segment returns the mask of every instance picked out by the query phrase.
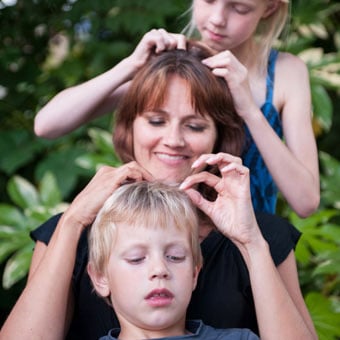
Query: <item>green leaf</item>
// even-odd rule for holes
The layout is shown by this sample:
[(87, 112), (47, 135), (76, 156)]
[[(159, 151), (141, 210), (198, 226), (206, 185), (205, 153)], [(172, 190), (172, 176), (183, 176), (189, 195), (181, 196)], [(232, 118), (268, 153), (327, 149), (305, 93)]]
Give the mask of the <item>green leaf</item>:
[(13, 239), (10, 239), (5, 242), (3, 239), (0, 243), (0, 263), (7, 259), (8, 256), (18, 249), (18, 243), (13, 241)]
[(90, 170), (93, 174), (97, 171), (99, 167), (104, 166), (111, 166), (115, 167), (121, 165), (121, 161), (114, 159), (112, 155), (105, 154), (89, 153), (90, 154), (85, 154), (81, 156), (76, 159), (76, 163), (81, 167), (85, 169)]
[(5, 225), (0, 225), (0, 241), (4, 240), (5, 239), (10, 239), (18, 233), (18, 229), (16, 227)]
[(326, 153), (320, 151), (319, 154), (320, 164), (321, 162), (322, 173), (320, 177), (321, 178), (322, 198), (322, 203), (325, 204), (329, 204), (329, 205), (339, 209), (340, 207), (340, 192), (339, 188), (340, 178), (340, 163), (337, 159)]
[(335, 274), (340, 276), (340, 265), (339, 267), (340, 259), (340, 253), (339, 249), (332, 251), (328, 251), (319, 255), (317, 259), (319, 263), (313, 272), (313, 275), (317, 275), (324, 274), (330, 275)]
[(57, 180), (58, 186), (61, 193), (62, 197), (66, 197), (75, 187), (77, 183), (78, 177), (83, 171), (82, 169), (75, 164), (75, 159), (79, 156), (84, 153), (84, 149), (77, 147), (78, 146), (69, 145), (69, 147), (50, 153), (45, 157), (43, 161), (39, 162), (35, 170), (35, 178), (40, 182), (41, 178), (49, 171), (53, 173)]
[(27, 131), (21, 130), (13, 130), (11, 131), (2, 131), (0, 135), (0, 152), (1, 156), (0, 161), (0, 169), (4, 171), (8, 175), (12, 175), (17, 169), (31, 161), (34, 157), (36, 152), (39, 148), (39, 143), (37, 143)]
[(35, 187), (25, 179), (19, 176), (13, 176), (9, 181), (7, 188), (8, 188), (8, 192), (12, 200), (23, 209), (35, 206), (40, 204), (39, 196), (37, 191)]
[(332, 123), (333, 107), (332, 102), (327, 92), (323, 86), (319, 85), (311, 84), (312, 101), (315, 118), (323, 129), (326, 131), (329, 131)]
[(26, 276), (31, 262), (32, 252), (34, 245), (33, 241), (32, 241), (22, 249), (15, 253), (7, 262), (4, 270), (3, 279), (3, 288), (8, 289), (20, 280)]
[(14, 225), (20, 228), (24, 228), (26, 223), (25, 218), (25, 217), (18, 208), (15, 207), (8, 204), (0, 204), (0, 224), (7, 225)]
[(100, 129), (96, 128), (93, 128), (89, 129), (88, 133), (92, 141), (99, 152), (108, 153), (109, 153), (113, 154), (114, 152), (112, 140), (112, 134), (107, 131)]
[(319, 293), (311, 292), (305, 297), (306, 304), (310, 312), (320, 340), (328, 340), (335, 339), (340, 336), (340, 313), (335, 313), (331, 302), (325, 297)]
[(60, 203), (61, 199), (61, 194), (58, 187), (56, 179), (52, 172), (47, 171), (49, 172), (46, 172), (42, 179), (40, 183), (40, 193), (41, 199), (44, 205), (51, 207), (52, 207)]

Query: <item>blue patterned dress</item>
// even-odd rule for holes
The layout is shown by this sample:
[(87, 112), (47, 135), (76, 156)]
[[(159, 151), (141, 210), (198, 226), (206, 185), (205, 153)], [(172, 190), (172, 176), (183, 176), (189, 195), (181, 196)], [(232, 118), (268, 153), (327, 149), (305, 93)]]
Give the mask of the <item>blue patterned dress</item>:
[[(275, 213), (276, 207), (278, 190), (268, 169), (265, 164), (263, 159), (254, 141), (248, 128), (246, 126), (246, 144), (245, 149), (242, 155), (243, 163), (246, 166), (250, 169), (250, 185), (253, 204), (255, 211), (259, 211), (271, 213)], [(272, 128), (281, 139), (283, 138), (282, 124), (279, 113), (273, 104), (273, 91), (274, 85), (275, 65), (279, 51), (272, 50), (270, 54), (267, 71), (266, 92), (266, 100), (261, 109), (261, 110)]]

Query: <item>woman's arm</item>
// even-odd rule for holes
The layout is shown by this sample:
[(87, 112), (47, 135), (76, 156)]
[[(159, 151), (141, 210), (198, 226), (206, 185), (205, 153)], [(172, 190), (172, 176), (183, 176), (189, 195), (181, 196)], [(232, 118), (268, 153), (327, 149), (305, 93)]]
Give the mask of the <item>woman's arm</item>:
[(261, 339), (272, 339), (275, 333), (275, 339), (316, 339), (318, 338), (310, 316), (302, 296), (298, 280), (294, 254), (292, 250), (285, 261), (276, 268), (271, 257), (268, 245), (263, 238), (257, 245), (244, 248), (241, 251), (247, 265), (249, 272), (259, 329)]
[(311, 99), (308, 72), (304, 63), (296, 57), (289, 54), (280, 53), (277, 61), (276, 68), (274, 96), (281, 110), (284, 135), (284, 143), (276, 134), (255, 102), (250, 87), (248, 77), (248, 71), (230, 52), (226, 51), (204, 61), (207, 65), (213, 69), (214, 74), (225, 78), (232, 94), (236, 110), (246, 123), (257, 146), (278, 188), (294, 211), (301, 217), (306, 217), (315, 211), (319, 204), (320, 196), (318, 159), (316, 143), (312, 128), (311, 115)]
[(0, 339), (8, 340), (21, 338), (24, 334), (26, 339), (60, 339), (64, 338), (70, 321), (66, 316), (70, 316), (70, 312), (72, 308), (73, 299), (70, 287), (78, 239), (81, 229), (76, 227), (75, 225), (67, 226), (67, 218), (62, 218), (52, 238), (48, 247), (39, 243), (36, 248), (35, 253), (36, 268), (31, 274), (26, 286), (2, 328), (0, 335)]
[[(251, 201), (249, 183), (249, 170), (241, 164), (241, 159), (222, 153), (215, 155), (202, 155), (192, 166), (199, 168), (205, 164), (218, 165), (222, 177), (203, 172), (190, 176), (182, 183), (181, 188), (185, 190), (197, 206), (209, 216), (221, 233), (230, 239), (239, 249), (248, 268), (254, 300), (261, 339), (288, 339), (292, 340), (311, 339), (317, 339), (316, 333), (301, 294), (297, 274), (293, 253), (290, 253), (286, 260), (276, 268), (271, 256), (268, 244), (263, 237), (256, 220)], [(203, 198), (199, 192), (193, 189), (197, 184), (202, 182), (215, 189), (217, 193), (217, 199), (212, 202)]]
[(177, 34), (171, 34), (162, 29), (158, 30), (154, 29), (144, 35), (140, 42), (132, 54), (123, 60), (113, 68), (98, 76), (84, 83), (64, 90), (51, 99), (38, 113), (35, 119), (34, 128), (36, 135), (47, 138), (56, 138), (66, 134), (77, 128), (83, 124), (99, 116), (114, 110), (118, 104), (120, 99), (125, 92), (128, 86), (129, 80), (131, 80), (138, 69), (144, 65), (152, 53), (158, 53), (166, 49), (181, 48), (185, 48), (185, 36)]
[(72, 277), (76, 256), (78, 241), (83, 230), (92, 223), (99, 210), (105, 201), (117, 187), (127, 180), (152, 180), (152, 176), (135, 162), (131, 162), (118, 168), (102, 167), (79, 195), (74, 200), (59, 221), (55, 231), (47, 247), (41, 243), (37, 244), (34, 254), (28, 282), (24, 290), (13, 308), (0, 333), (0, 339), (10, 340), (24, 337), (31, 340), (42, 339), (63, 339), (67, 332), (70, 321), (72, 317), (73, 297), (71, 287)]

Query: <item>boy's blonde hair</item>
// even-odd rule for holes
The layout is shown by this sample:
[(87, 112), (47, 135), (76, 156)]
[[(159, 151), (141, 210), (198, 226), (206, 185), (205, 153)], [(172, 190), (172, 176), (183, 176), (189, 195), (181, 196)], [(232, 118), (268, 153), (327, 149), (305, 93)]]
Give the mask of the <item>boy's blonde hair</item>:
[(121, 224), (130, 225), (135, 227), (152, 228), (162, 228), (175, 227), (180, 230), (186, 230), (190, 241), (194, 266), (202, 267), (202, 257), (198, 234), (198, 218), (196, 213), (196, 209), (192, 204), (190, 198), (182, 191), (175, 187), (156, 182), (151, 183), (142, 181), (123, 185), (116, 190), (107, 200), (97, 216), (90, 230), (89, 237), (89, 261), (97, 273), (106, 273), (106, 267), (114, 244), (117, 228)]
[[(258, 47), (254, 52), (259, 61), (259, 66), (261, 71), (265, 72), (266, 70), (270, 51), (276, 39), (280, 36), (283, 31), (288, 19), (289, 15), (289, 7), (290, 5), (289, 0), (278, 0), (279, 2), (277, 7), (273, 13), (260, 21), (254, 36)], [(191, 13), (191, 18), (187, 26), (183, 29), (182, 33), (187, 35), (188, 37), (199, 36), (199, 33), (196, 28), (196, 25), (193, 19), (193, 2), (196, 0), (192, 0), (192, 4), (186, 13)], [(274, 1), (272, 0), (265, 0), (268, 1)]]

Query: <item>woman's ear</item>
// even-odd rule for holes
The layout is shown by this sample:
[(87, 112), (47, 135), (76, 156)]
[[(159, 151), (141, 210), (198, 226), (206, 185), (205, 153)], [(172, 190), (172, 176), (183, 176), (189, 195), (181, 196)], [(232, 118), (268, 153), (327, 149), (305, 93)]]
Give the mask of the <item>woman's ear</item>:
[(262, 17), (262, 19), (265, 19), (272, 15), (278, 8), (280, 3), (280, 0), (268, 0), (267, 2), (266, 9)]
[(96, 271), (92, 263), (88, 263), (87, 268), (87, 270), (93, 285), (96, 291), (100, 296), (105, 297), (109, 297), (110, 295), (110, 290), (108, 278), (103, 274)]

